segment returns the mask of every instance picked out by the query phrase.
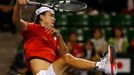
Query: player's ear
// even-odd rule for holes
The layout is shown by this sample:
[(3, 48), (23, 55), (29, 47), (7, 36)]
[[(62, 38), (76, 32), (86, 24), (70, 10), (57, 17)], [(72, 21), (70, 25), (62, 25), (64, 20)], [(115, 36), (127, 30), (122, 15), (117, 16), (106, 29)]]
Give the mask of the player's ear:
[(45, 16), (41, 15), (40, 16), (40, 20), (43, 20), (43, 17)]

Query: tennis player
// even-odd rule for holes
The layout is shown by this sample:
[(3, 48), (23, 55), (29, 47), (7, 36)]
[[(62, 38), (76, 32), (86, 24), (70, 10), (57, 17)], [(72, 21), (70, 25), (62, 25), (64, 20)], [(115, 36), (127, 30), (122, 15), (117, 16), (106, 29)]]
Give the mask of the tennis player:
[(105, 57), (101, 61), (97, 62), (90, 61), (74, 57), (70, 54), (68, 53), (68, 49), (62, 37), (58, 31), (54, 28), (54, 24), (56, 20), (54, 16), (54, 14), (55, 12), (51, 9), (47, 7), (42, 7), (38, 8), (35, 12), (36, 16), (36, 18), (35, 22), (31, 23), (28, 22), (21, 19), (21, 6), (27, 4), (28, 2), (28, 0), (17, 0), (15, 5), (12, 19), (13, 19), (13, 23), (16, 25), (17, 29), (21, 32), (24, 42), (24, 55), (26, 63), (29, 69), (32, 71), (33, 75), (63, 75), (63, 70), (66, 65), (69, 65), (75, 67), (75, 68), (91, 70), (89, 69), (95, 69), (98, 71), (103, 71), (107, 74), (115, 75), (116, 73), (115, 54), (115, 49), (111, 46), (109, 44), (108, 48), (108, 51)]

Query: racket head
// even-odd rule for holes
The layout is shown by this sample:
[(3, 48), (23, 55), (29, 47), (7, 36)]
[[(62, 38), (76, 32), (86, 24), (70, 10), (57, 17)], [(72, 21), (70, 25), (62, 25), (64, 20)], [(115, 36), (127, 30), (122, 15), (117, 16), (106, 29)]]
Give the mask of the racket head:
[(65, 0), (67, 1), (62, 1), (54, 2), (52, 5), (52, 6), (55, 11), (64, 12), (78, 12), (83, 10), (87, 8), (87, 4), (81, 1), (75, 1)]

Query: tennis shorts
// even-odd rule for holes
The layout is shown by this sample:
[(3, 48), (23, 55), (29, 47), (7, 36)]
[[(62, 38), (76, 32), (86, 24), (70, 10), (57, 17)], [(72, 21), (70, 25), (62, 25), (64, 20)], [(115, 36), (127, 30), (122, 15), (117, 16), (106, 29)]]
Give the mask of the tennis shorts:
[(56, 74), (53, 69), (52, 65), (51, 64), (47, 70), (40, 70), (40, 72), (35, 75), (56, 75)]

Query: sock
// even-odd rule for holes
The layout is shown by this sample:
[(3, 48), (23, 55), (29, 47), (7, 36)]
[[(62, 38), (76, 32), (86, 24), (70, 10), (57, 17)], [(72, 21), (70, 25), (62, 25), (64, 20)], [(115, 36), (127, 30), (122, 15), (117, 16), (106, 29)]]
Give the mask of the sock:
[(95, 70), (99, 71), (97, 70), (99, 70), (99, 65), (100, 67), (101, 62), (96, 62), (95, 66)]
[(105, 67), (104, 69), (104, 64), (101, 62), (96, 62), (95, 69), (98, 71), (104, 71)]

